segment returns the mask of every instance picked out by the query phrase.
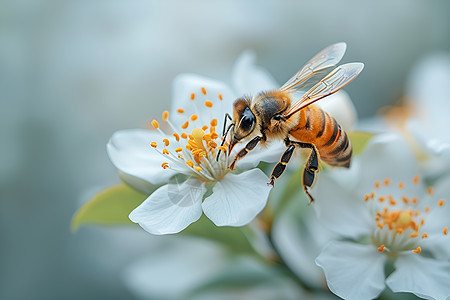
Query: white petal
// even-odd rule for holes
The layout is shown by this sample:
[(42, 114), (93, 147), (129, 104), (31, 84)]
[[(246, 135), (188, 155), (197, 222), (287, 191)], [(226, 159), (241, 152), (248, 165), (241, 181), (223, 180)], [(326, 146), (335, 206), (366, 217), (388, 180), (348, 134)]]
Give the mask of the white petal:
[[(169, 169), (163, 169), (161, 165), (165, 160), (163, 156), (158, 153), (150, 145), (151, 141), (161, 142), (164, 137), (157, 132), (148, 130), (137, 129), (119, 131), (114, 133), (107, 145), (107, 151), (110, 158), (113, 163), (118, 170), (124, 173), (138, 178), (156, 185), (167, 182), (169, 178), (176, 173)], [(134, 185), (130, 177), (124, 177), (125, 181), (136, 188), (142, 191), (142, 185), (138, 184)]]
[(384, 266), (386, 259), (385, 255), (380, 254), (374, 246), (370, 245), (362, 245), (350, 242), (333, 241), (326, 246), (316, 260), (316, 264), (324, 270), (328, 286), (333, 293), (345, 299), (356, 299), (360, 300), (376, 298), (382, 292), (385, 287), (384, 280)]
[[(194, 128), (210, 124), (211, 119), (216, 118), (218, 122), (216, 133), (220, 134), (222, 133), (224, 114), (227, 112), (231, 114), (232, 110), (232, 104), (235, 99), (235, 95), (227, 85), (222, 82), (205, 77), (193, 74), (180, 74), (174, 79), (173, 86), (173, 97), (171, 107), (170, 119), (176, 126), (180, 126), (193, 114), (198, 114), (199, 120), (191, 123), (187, 131), (188, 133)], [(214, 104), (212, 108), (207, 107), (203, 104), (206, 100), (210, 100)], [(175, 112), (178, 108), (182, 108), (186, 111), (182, 114)], [(195, 93), (195, 100), (191, 100), (191, 93)], [(205, 96), (202, 92), (204, 87), (207, 93)], [(218, 97), (219, 93), (223, 98), (222, 102)], [(181, 127), (177, 128), (181, 131)]]
[(342, 188), (328, 173), (320, 174), (316, 184), (311, 191), (315, 201), (313, 205), (319, 220), (325, 227), (340, 236), (344, 236), (350, 238), (355, 238), (370, 234), (373, 228), (374, 222), (364, 201), (363, 197), (358, 197)]
[(202, 213), (201, 206), (201, 201), (203, 196), (206, 191), (205, 184), (193, 179), (189, 179), (180, 184), (173, 183), (162, 186), (154, 192), (139, 206), (131, 212), (129, 216), (130, 220), (138, 224), (148, 232), (156, 235), (177, 233), (184, 229), (189, 225), (199, 219)]
[(322, 101), (318, 101), (317, 105), (332, 115), (336, 120), (340, 124), (344, 130), (348, 130), (352, 129), (355, 124), (357, 120), (357, 116), (356, 109), (348, 94), (345, 91), (341, 90), (323, 99)]
[(256, 216), (266, 205), (271, 186), (267, 185), (269, 181), (268, 177), (259, 169), (254, 169), (237, 175), (230, 173), (225, 176), (221, 181), (217, 182), (213, 189), (213, 194), (205, 199), (202, 205), (205, 215), (210, 219), (218, 226), (243, 226), (251, 222)]
[(247, 50), (240, 55), (235, 64), (232, 77), (233, 86), (238, 95), (238, 96), (255, 94), (263, 91), (272, 90), (279, 88), (279, 86), (269, 72), (263, 68), (255, 64), (256, 59), (256, 55), (253, 51)]
[(440, 261), (429, 258), (423, 257), (420, 255), (412, 254), (400, 257), (394, 263), (396, 270), (387, 278), (386, 283), (393, 292), (410, 292), (415, 294), (416, 296), (427, 299), (448, 299), (450, 296), (450, 261)]

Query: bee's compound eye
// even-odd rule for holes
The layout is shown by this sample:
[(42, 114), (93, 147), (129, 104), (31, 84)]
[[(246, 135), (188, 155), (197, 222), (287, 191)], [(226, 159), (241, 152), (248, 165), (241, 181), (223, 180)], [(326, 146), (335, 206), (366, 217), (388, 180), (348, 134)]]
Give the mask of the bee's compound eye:
[(240, 125), (240, 129), (245, 132), (246, 132), (252, 129), (254, 125), (255, 121), (255, 117), (249, 108), (247, 107), (244, 111), (243, 115), (241, 119)]
[(278, 115), (273, 116), (273, 119), (277, 121), (281, 120), (282, 119), (281, 115), (277, 114)]

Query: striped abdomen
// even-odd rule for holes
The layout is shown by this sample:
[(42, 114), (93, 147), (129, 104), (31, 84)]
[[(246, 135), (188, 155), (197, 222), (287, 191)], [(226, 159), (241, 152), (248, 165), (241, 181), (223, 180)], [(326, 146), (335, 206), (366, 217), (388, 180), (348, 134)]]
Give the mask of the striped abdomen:
[(314, 144), (318, 151), (321, 160), (332, 166), (345, 167), (349, 168), (352, 154), (352, 146), (346, 133), (331, 115), (314, 105), (310, 105), (300, 111), (300, 118), (297, 126), (290, 130), (290, 134), (293, 138), (301, 142)]

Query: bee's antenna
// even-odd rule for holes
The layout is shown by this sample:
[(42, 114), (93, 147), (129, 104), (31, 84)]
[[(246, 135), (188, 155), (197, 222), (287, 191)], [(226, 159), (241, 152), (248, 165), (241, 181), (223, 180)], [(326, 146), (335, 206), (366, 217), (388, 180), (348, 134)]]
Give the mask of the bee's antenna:
[[(226, 113), (225, 116), (223, 132), (222, 141), (220, 146), (223, 146), (226, 140), (226, 138), (230, 130), (235, 124), (233, 123), (231, 123), (227, 128), (226, 125), (227, 118), (231, 120), (232, 120), (228, 113)], [(222, 150), (219, 150), (216, 159), (216, 161), (218, 161), (221, 151)]]

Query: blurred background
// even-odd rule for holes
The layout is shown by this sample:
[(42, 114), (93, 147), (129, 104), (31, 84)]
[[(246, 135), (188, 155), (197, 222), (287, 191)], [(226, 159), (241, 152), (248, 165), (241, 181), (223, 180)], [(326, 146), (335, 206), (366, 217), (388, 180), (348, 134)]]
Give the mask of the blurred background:
[(2, 0), (0, 4), (0, 190), (0, 299), (133, 299), (137, 296), (123, 282), (123, 269), (160, 242), (172, 237), (153, 237), (139, 229), (90, 227), (82, 228), (73, 235), (70, 231), (71, 218), (76, 211), (95, 192), (120, 181), (106, 154), (105, 145), (113, 132), (120, 129), (142, 127), (170, 105), (172, 79), (181, 72), (193, 72), (230, 82), (230, 74), (235, 60), (243, 50), (252, 49), (258, 54), (258, 64), (268, 69), (281, 85), (318, 51), (335, 42), (346, 41), (349, 48), (343, 62), (360, 61), (365, 63), (365, 70), (346, 90), (350, 95), (361, 119), (372, 116), (383, 106), (394, 103), (402, 97), (409, 72), (418, 60), (429, 53), (450, 50), (450, 1), (333, 1), (140, 1), (134, 0), (120, 1)]

